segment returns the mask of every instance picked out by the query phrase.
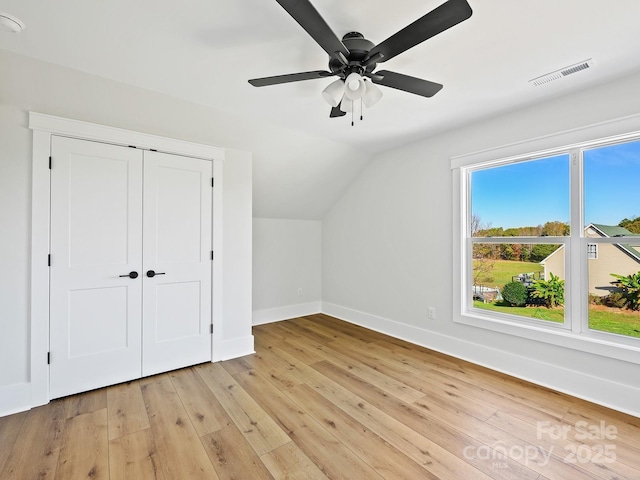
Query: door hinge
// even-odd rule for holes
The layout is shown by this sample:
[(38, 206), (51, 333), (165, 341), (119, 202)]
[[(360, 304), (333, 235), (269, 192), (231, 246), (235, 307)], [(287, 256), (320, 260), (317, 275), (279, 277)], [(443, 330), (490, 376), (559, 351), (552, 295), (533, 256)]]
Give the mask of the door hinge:
[(211, 182), (211, 186), (213, 189), (214, 185), (214, 179), (212, 176)]
[(213, 324), (210, 324), (210, 334), (213, 334)]
[(49, 162), (48, 167), (51, 171), (52, 167), (52, 158), (53, 157), (49, 156)]
[(49, 365), (51, 360), (51, 356), (50, 352), (47, 352), (47, 364)]
[(52, 266), (51, 265), (51, 254), (48, 254), (48, 267)]

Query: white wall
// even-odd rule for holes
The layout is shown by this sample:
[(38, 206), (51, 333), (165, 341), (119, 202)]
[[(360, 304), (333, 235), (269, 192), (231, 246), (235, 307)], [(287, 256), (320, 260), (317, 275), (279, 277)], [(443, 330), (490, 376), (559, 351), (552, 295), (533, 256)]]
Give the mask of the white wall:
[[(0, 51), (0, 212), (0, 415), (29, 407), (30, 338), (29, 329), (30, 281), (31, 189), (32, 133), (28, 128), (28, 111), (34, 111), (196, 142), (225, 147), (237, 143), (244, 133), (244, 124), (221, 114), (164, 96)], [(223, 257), (218, 260), (224, 263), (223, 292), (223, 324), (218, 336), (222, 358), (253, 351), (251, 297), (252, 155), (241, 149), (227, 149), (227, 159), (223, 166)]]
[(253, 280), (254, 284), (253, 301), (253, 324), (259, 324), (316, 313), (320, 312), (321, 288), (321, 221), (257, 218), (253, 219)]
[[(24, 350), (29, 341), (28, 315), (29, 309), (30, 222), (31, 174), (30, 156), (31, 146), (31, 132), (25, 127), (26, 117), (23, 112), (16, 108), (0, 105), (0, 353), (0, 386), (19, 384), (28, 381), (29, 371), (28, 350)], [(2, 399), (0, 395), (0, 415), (2, 411)]]
[(196, 142), (253, 152), (254, 196), (254, 214), (260, 217), (310, 219), (321, 220), (335, 200), (346, 188), (371, 157), (368, 153), (335, 142), (233, 115), (178, 99), (0, 50), (0, 103), (38, 112)]
[[(454, 251), (452, 234), (453, 200), (451, 157), (640, 113), (640, 74), (621, 80), (492, 119), (378, 155), (334, 206), (323, 221), (322, 306), (324, 312), (448, 353), (563, 391), (635, 414), (640, 416), (640, 395), (638, 365), (453, 323), (452, 266)], [(427, 320), (427, 306), (436, 307), (437, 320)]]
[(220, 359), (225, 360), (253, 352), (253, 338), (251, 331), (252, 260), (252, 158), (249, 152), (227, 149), (223, 166), (223, 298), (223, 317)]

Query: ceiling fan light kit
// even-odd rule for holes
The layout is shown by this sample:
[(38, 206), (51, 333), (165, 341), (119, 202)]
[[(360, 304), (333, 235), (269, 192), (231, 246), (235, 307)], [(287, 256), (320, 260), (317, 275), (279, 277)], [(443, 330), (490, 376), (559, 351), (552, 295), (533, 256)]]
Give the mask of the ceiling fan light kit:
[(347, 111), (354, 111), (353, 100), (360, 100), (363, 105), (368, 108), (376, 104), (382, 98), (382, 92), (375, 84), (381, 85), (425, 97), (432, 97), (442, 88), (441, 84), (385, 70), (373, 73), (378, 63), (384, 62), (468, 19), (472, 14), (472, 10), (466, 0), (449, 0), (377, 45), (366, 39), (360, 32), (349, 32), (339, 39), (309, 0), (276, 0), (281, 6), (329, 55), (329, 71), (320, 70), (253, 79), (249, 80), (250, 84), (257, 87), (335, 76), (340, 77), (322, 90), (322, 96), (331, 107), (330, 118), (344, 116)]
[(344, 81), (340, 79), (335, 81), (330, 84), (323, 90), (322, 95), (325, 100), (329, 105), (333, 107), (337, 107), (340, 103), (344, 94), (344, 90), (345, 86)]
[(365, 107), (369, 108), (376, 104), (383, 96), (383, 92), (375, 85), (371, 82), (367, 81), (365, 85), (366, 85), (366, 89), (363, 101), (365, 106)]

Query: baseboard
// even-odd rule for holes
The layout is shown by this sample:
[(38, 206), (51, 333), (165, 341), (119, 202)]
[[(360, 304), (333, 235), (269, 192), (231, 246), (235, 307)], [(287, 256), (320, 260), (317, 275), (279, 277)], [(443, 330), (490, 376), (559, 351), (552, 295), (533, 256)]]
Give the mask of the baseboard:
[(408, 325), (364, 312), (322, 301), (322, 313), (397, 338), (482, 366), (576, 397), (635, 416), (640, 418), (640, 389), (583, 373), (489, 347)]
[[(41, 401), (32, 405), (31, 387), (31, 383), (24, 383), (6, 386), (0, 386), (0, 417), (1, 417), (28, 410), (35, 406), (48, 403)], [(253, 335), (222, 341), (214, 350), (214, 356), (213, 361), (220, 361), (227, 360), (255, 353), (254, 348), (254, 339)]]
[(0, 387), (0, 417), (28, 410), (31, 408), (31, 387), (30, 383), (23, 383)]
[(314, 302), (311, 302), (286, 306), (268, 309), (258, 310), (253, 311), (253, 325), (259, 325), (269, 323), (320, 313), (321, 309), (321, 303), (318, 301)]
[(236, 358), (255, 353), (254, 346), (254, 338), (252, 334), (248, 336), (240, 337), (220, 342), (214, 350), (214, 356), (211, 361), (222, 361)]

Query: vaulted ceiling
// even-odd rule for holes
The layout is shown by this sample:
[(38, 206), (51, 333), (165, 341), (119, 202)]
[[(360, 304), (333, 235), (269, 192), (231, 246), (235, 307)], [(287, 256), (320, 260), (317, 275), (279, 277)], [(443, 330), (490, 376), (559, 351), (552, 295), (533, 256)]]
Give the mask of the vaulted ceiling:
[[(636, 0), (468, 0), (474, 12), (470, 19), (384, 63), (383, 68), (444, 84), (444, 89), (430, 99), (383, 87), (384, 98), (365, 113), (365, 119), (351, 127), (349, 116), (330, 120), (328, 107), (320, 93), (333, 79), (329, 78), (258, 88), (250, 86), (247, 79), (327, 68), (327, 55), (275, 0), (66, 0), (62, 2), (35, 0), (3, 0), (0, 9), (22, 19), (28, 27), (19, 35), (2, 33), (0, 43), (2, 49), (171, 96), (343, 144), (371, 154), (465, 124), (611, 80), (640, 70), (640, 30), (637, 25), (640, 14), (640, 3)], [(358, 31), (377, 44), (439, 5), (444, 0), (310, 0), (339, 38), (349, 31)], [(593, 67), (542, 86), (532, 86), (528, 80), (592, 58)]]

